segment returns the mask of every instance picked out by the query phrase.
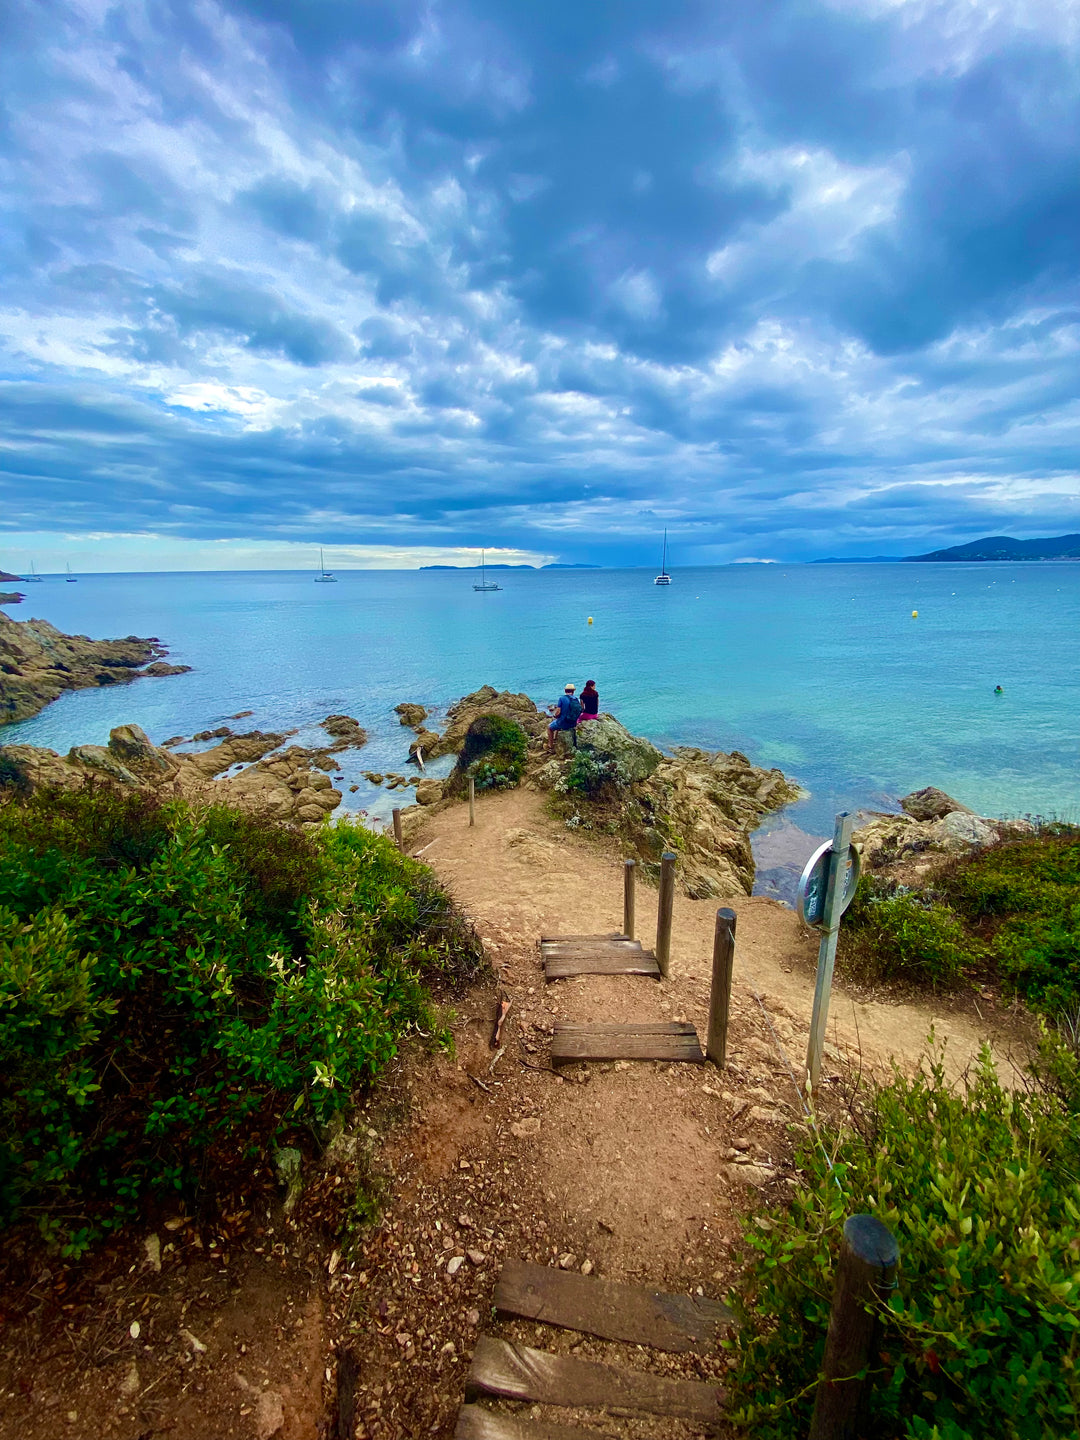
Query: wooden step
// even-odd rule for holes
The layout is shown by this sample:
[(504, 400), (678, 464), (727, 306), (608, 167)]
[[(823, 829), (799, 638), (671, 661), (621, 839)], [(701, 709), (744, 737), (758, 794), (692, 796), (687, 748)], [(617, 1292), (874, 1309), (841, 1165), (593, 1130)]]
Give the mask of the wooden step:
[(649, 1024), (575, 1024), (557, 1023), (553, 1033), (551, 1059), (553, 1065), (587, 1061), (600, 1061), (624, 1059), (674, 1061), (700, 1064), (706, 1061), (695, 1028), (687, 1022), (656, 1022)]
[(584, 934), (540, 936), (540, 944), (557, 944), (576, 943), (593, 941), (602, 942), (617, 942), (638, 943), (626, 935), (620, 932), (612, 932), (602, 935)]
[(494, 1305), (500, 1314), (516, 1316), (609, 1339), (645, 1345), (670, 1352), (709, 1352), (715, 1348), (721, 1327), (731, 1323), (734, 1315), (725, 1304), (708, 1298), (670, 1294), (512, 1259), (503, 1266), (494, 1294)]
[(591, 1440), (612, 1440), (607, 1432), (522, 1419), (519, 1415), (498, 1414), (476, 1405), (464, 1405), (460, 1410), (454, 1435), (456, 1440)]
[(671, 1378), (551, 1353), (481, 1335), (477, 1342), (465, 1388), (465, 1400), (473, 1400), (482, 1394), (552, 1405), (674, 1417), (709, 1424), (720, 1421), (723, 1391), (704, 1382)]
[(639, 941), (621, 937), (580, 936), (542, 938), (540, 947), (546, 979), (550, 980), (582, 974), (638, 974), (660, 979), (660, 971), (654, 955), (643, 949)]

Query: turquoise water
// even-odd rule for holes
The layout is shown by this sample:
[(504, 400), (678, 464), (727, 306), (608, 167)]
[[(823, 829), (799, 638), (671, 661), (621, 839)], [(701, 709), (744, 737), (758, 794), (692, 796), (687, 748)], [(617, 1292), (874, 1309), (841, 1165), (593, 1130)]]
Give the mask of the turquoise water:
[(175, 660), (195, 666), (191, 675), (66, 695), (35, 719), (4, 729), (2, 739), (66, 748), (76, 742), (104, 742), (115, 723), (136, 721), (156, 740), (218, 724), (238, 709), (253, 709), (250, 727), (300, 729), (303, 741), (320, 718), (336, 710), (355, 715), (374, 735), (366, 750), (342, 758), (345, 777), (362, 788), (347, 803), (382, 813), (389, 801), (359, 779), (359, 769), (403, 768), (409, 733), (398, 726), (391, 707), (404, 698), (438, 708), (485, 682), (551, 702), (567, 680), (597, 679), (604, 708), (659, 743), (742, 749), (757, 763), (781, 766), (812, 793), (789, 814), (802, 831), (826, 835), (838, 808), (890, 806), (911, 788), (937, 784), (982, 813), (1080, 816), (1080, 564), (738, 566), (677, 570), (671, 588), (657, 588), (646, 571), (497, 572), (502, 591), (476, 595), (471, 572), (340, 572), (337, 585), (315, 585), (309, 573), (283, 572), (83, 576), (76, 586), (48, 579), (9, 615), (45, 617), (63, 629), (94, 635), (159, 635)]

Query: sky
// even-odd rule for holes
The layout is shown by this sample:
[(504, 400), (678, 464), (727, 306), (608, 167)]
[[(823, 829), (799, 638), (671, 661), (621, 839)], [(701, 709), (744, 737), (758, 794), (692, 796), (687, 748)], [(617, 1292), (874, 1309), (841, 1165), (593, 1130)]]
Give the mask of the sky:
[(1080, 9), (1073, 0), (216, 0), (0, 0), (0, 568), (140, 570), (314, 565), (322, 543), (330, 565), (399, 566), (475, 559), (655, 565), (665, 527), (673, 565), (915, 553), (996, 533), (1025, 537), (1080, 531)]

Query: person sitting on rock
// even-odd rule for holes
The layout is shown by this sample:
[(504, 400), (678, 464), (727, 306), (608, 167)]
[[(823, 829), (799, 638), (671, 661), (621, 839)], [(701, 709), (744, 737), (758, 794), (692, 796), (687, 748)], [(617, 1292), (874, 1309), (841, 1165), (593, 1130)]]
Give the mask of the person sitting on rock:
[(549, 753), (554, 753), (556, 732), (561, 731), (574, 732), (582, 709), (581, 702), (574, 693), (576, 688), (573, 683), (567, 683), (564, 689), (564, 693), (554, 705), (548, 707), (548, 712), (554, 716), (547, 729), (547, 748)]
[(585, 722), (599, 719), (599, 697), (595, 680), (586, 680), (580, 699), (582, 711), (577, 722), (579, 726)]

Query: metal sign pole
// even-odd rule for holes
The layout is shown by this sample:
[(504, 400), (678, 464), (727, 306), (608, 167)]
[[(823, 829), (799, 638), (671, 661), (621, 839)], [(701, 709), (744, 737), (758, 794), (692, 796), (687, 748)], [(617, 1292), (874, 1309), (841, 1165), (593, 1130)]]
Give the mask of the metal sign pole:
[(806, 1068), (811, 1088), (817, 1085), (821, 1069), (839, 925), (843, 909), (844, 885), (854, 817), (843, 811), (836, 816), (823, 918), (823, 931), (820, 944)]

